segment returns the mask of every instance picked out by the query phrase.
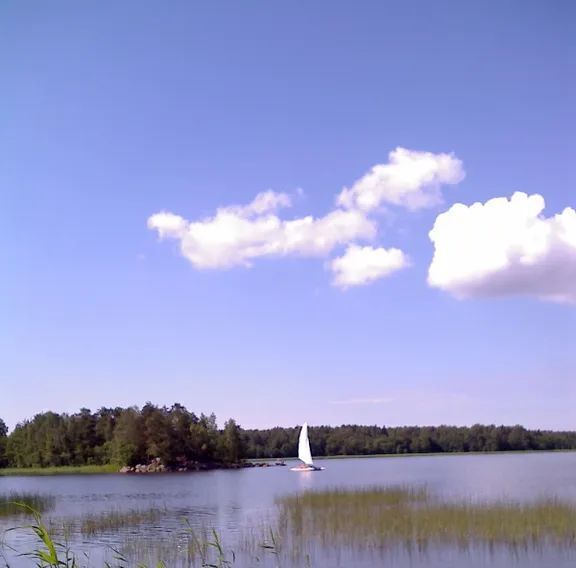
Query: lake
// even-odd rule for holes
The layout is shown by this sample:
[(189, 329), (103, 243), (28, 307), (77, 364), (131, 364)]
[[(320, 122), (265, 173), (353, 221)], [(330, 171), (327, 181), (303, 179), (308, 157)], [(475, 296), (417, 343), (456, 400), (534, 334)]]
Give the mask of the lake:
[[(280, 565), (278, 558), (259, 545), (267, 538), (267, 527), (273, 526), (277, 512), (276, 499), (310, 490), (383, 486), (421, 487), (449, 502), (496, 503), (504, 500), (530, 503), (545, 498), (576, 504), (576, 453), (541, 453), (417, 456), (378, 458), (318, 459), (317, 463), (327, 468), (320, 472), (296, 473), (285, 467), (252, 468), (191, 473), (128, 475), (117, 474), (38, 477), (0, 477), (0, 495), (14, 491), (41, 493), (55, 497), (54, 506), (45, 516), (56, 525), (71, 523), (67, 535), (75, 551), (86, 551), (91, 557), (90, 565), (100, 566), (104, 555), (110, 558), (111, 548), (123, 548), (145, 559), (153, 559), (155, 553), (163, 555), (169, 565), (187, 566), (188, 562), (183, 543), (190, 531), (183, 518), (198, 534), (212, 526), (217, 529), (223, 544), (236, 552), (235, 566)], [(575, 566), (576, 547), (559, 547), (552, 544), (532, 548), (429, 546), (418, 549), (400, 546), (377, 551), (367, 551), (352, 545), (335, 548), (319, 542), (308, 554), (306, 561), (310, 566), (397, 566), (402, 568), (441, 567), (519, 566), (533, 568)], [(111, 511), (151, 511), (160, 511), (152, 517), (141, 519), (136, 526), (132, 524), (90, 534), (79, 534), (73, 521), (87, 516), (96, 518)], [(24, 533), (9, 533), (6, 539), (9, 545), (25, 550), (30, 548), (30, 538)], [(4, 552), (13, 567), (34, 565), (29, 559), (18, 558), (8, 550)], [(304, 566), (302, 558), (291, 560), (288, 555), (282, 561), (281, 566)], [(23, 519), (0, 519), (2, 529), (22, 523)], [(257, 553), (260, 563), (253, 560)]]

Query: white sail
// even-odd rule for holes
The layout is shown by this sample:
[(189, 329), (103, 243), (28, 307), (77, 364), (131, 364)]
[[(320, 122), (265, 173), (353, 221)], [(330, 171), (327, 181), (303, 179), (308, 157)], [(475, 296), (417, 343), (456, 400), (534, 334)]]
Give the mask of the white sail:
[(298, 456), (301, 461), (308, 465), (312, 466), (313, 462), (310, 447), (308, 436), (308, 428), (307, 423), (304, 423), (301, 430), (299, 438)]

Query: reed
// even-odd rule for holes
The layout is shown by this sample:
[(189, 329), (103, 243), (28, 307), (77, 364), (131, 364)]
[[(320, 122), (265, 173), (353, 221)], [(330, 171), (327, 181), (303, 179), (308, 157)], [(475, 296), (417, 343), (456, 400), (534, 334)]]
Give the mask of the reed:
[[(374, 559), (379, 565), (388, 554), (411, 554), (444, 547), (474, 554), (485, 547), (490, 553), (498, 546), (515, 554), (521, 552), (576, 551), (576, 505), (553, 499), (546, 499), (531, 503), (504, 502), (488, 503), (443, 501), (422, 488), (390, 487), (374, 487), (360, 490), (337, 489), (314, 491), (280, 498), (277, 503), (277, 516), (250, 523), (225, 544), (220, 534), (210, 525), (197, 529), (186, 523), (180, 529), (152, 537), (145, 529), (165, 512), (161, 509), (114, 511), (80, 517), (71, 529), (73, 543), (79, 534), (88, 538), (102, 534), (119, 533), (117, 549), (109, 549), (107, 568), (133, 566), (230, 568), (237, 564), (241, 566), (294, 566), (331, 565), (327, 559), (352, 558), (351, 554)], [(44, 566), (79, 568), (79, 556), (51, 540), (57, 532), (43, 525), (39, 513), (34, 513), (35, 524), (29, 525), (39, 539), (39, 546), (27, 556), (37, 559), (44, 555), (57, 563)], [(127, 527), (140, 525), (144, 528), (138, 531), (121, 531)]]
[(30, 509), (43, 513), (53, 508), (56, 499), (51, 495), (34, 492), (10, 492), (5, 494), (0, 494), (0, 517), (6, 517), (18, 515), (28, 514)]
[(456, 503), (444, 502), (430, 496), (425, 491), (401, 488), (357, 490), (335, 490), (305, 493), (301, 495), (282, 498), (279, 502), (281, 528), (295, 541), (311, 540), (333, 546), (387, 547), (400, 544), (409, 547), (430, 544), (442, 544), (462, 546), (497, 545), (517, 547), (570, 546), (576, 544), (576, 506), (551, 499), (525, 504), (510, 502), (486, 503)]
[(184, 566), (188, 568), (229, 568), (238, 564), (242, 566), (273, 566), (277, 568), (281, 565), (281, 549), (278, 536), (268, 528), (266, 536), (261, 531), (246, 533), (243, 538), (235, 539), (233, 547), (224, 542), (222, 536), (216, 529), (210, 527), (194, 528), (188, 525), (184, 533), (174, 534), (166, 538), (153, 540), (132, 536), (127, 537), (119, 548), (120, 555), (130, 566), (136, 565), (142, 568), (149, 566), (156, 566), (160, 563), (165, 566), (176, 567)]
[(127, 511), (113, 510), (97, 514), (87, 514), (81, 517), (79, 524), (79, 529), (82, 535), (87, 536), (93, 536), (105, 533), (113, 533), (128, 527), (132, 527), (139, 526), (151, 523), (161, 518), (162, 514), (162, 510), (155, 508), (144, 510), (131, 510)]

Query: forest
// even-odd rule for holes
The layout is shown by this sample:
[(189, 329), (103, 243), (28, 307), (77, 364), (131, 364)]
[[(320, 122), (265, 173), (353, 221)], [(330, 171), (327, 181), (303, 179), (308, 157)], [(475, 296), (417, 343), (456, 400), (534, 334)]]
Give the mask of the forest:
[[(475, 425), (471, 427), (443, 426), (411, 426), (399, 427), (343, 425), (338, 427), (322, 426), (309, 428), (309, 433), (312, 455), (320, 456), (432, 453), (516, 451), (523, 450), (567, 450), (576, 449), (576, 432), (568, 432), (528, 430), (519, 425), (513, 426)], [(245, 456), (249, 458), (282, 457), (296, 456), (297, 452), (297, 441), (299, 428), (274, 428), (266, 430), (242, 430)]]
[[(0, 467), (24, 468), (115, 464), (119, 466), (135, 466), (158, 458), (169, 467), (192, 461), (201, 463), (230, 464), (246, 459), (281, 458), (296, 457), (299, 427), (244, 430), (231, 418), (219, 429), (215, 415), (195, 414), (180, 404), (162, 408), (148, 403), (141, 408), (102, 408), (95, 412), (85, 408), (74, 414), (42, 413), (20, 423), (10, 432), (0, 418)], [(576, 450), (576, 432), (528, 430), (520, 426), (475, 425), (470, 427), (442, 426), (414, 426), (398, 427), (344, 425), (310, 427), (309, 434), (313, 456), (332, 456), (357, 455), (538, 450)]]
[(243, 457), (241, 430), (232, 419), (225, 423), (223, 429), (218, 429), (215, 415), (196, 415), (178, 403), (170, 407), (158, 407), (148, 402), (144, 407), (112, 408), (101, 408), (96, 413), (84, 408), (72, 415), (47, 412), (38, 415), (17, 425), (7, 436), (5, 424), (0, 420), (0, 467), (50, 467), (115, 464), (119, 466), (131, 466), (148, 463), (158, 457), (166, 466), (173, 466), (192, 461), (203, 463), (238, 463)]

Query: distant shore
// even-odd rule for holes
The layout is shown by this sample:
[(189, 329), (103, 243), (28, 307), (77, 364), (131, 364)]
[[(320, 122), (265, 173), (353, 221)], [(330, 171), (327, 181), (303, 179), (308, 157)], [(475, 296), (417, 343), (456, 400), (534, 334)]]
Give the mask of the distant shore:
[[(50, 467), (42, 468), (38, 467), (32, 468), (0, 468), (0, 477), (7, 476), (38, 476), (96, 474), (121, 474), (121, 468), (116, 465), (108, 464), (104, 465), (72, 466)], [(413, 458), (426, 457), (470, 456), (497, 455), (567, 453), (576, 452), (576, 450), (527, 450), (480, 452), (448, 452), (426, 453), (384, 454), (352, 455), (322, 456), (315, 456), (315, 461), (326, 460), (385, 458), (399, 458), (408, 457)], [(250, 468), (257, 465), (272, 464), (278, 460), (278, 458), (245, 459), (246, 466), (233, 467), (225, 465), (218, 467), (213, 466), (205, 469), (239, 469)], [(286, 462), (298, 461), (296, 457), (281, 458)], [(171, 471), (165, 473), (180, 473)], [(141, 475), (137, 473), (133, 475)]]
[[(556, 453), (567, 453), (576, 452), (574, 449), (555, 449), (550, 450), (512, 450), (490, 451), (451, 452), (420, 452), (404, 453), (382, 454), (335, 455), (325, 456), (314, 456), (314, 461), (327, 460), (352, 459), (387, 458), (422, 457), (459, 456), (476, 455), (474, 456), (489, 455), (539, 454)], [(253, 458), (245, 460), (251, 462), (275, 462), (278, 458)], [(298, 461), (298, 457), (281, 458), (286, 462), (291, 461)]]
[(259, 466), (265, 466), (276, 460), (246, 460), (242, 463), (234, 464), (220, 464), (214, 463), (200, 464), (196, 467), (175, 469), (150, 470), (146, 470), (144, 466), (138, 466), (134, 468), (122, 467), (111, 464), (100, 465), (47, 467), (21, 468), (0, 468), (0, 477), (17, 476), (45, 476), (68, 475), (86, 475), (113, 474), (132, 475), (137, 476), (163, 473), (167, 474), (186, 473), (219, 469), (240, 469), (251, 468)]

